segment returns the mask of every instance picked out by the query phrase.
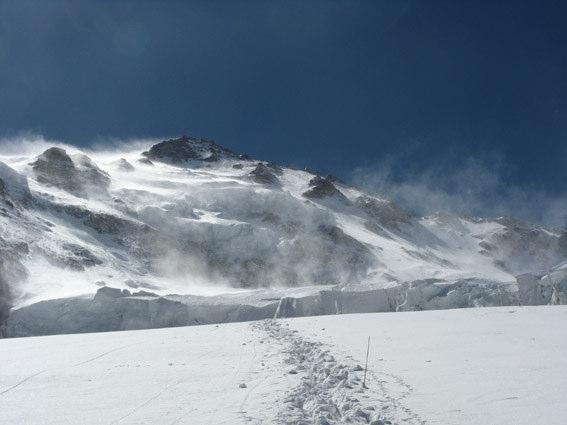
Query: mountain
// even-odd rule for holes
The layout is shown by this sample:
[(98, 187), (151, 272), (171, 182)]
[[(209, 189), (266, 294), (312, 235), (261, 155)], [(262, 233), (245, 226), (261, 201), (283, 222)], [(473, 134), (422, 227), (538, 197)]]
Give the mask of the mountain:
[[(421, 218), (379, 195), (365, 192), (331, 177), (252, 159), (208, 140), (184, 136), (147, 147), (85, 152), (71, 146), (54, 146), (35, 153), (0, 155), (0, 318), (5, 336), (162, 326), (241, 320), (279, 315), (319, 314), (328, 312), (381, 311), (527, 303), (564, 303), (567, 271), (559, 265), (567, 261), (567, 232), (503, 217), (488, 219), (439, 213)], [(537, 300), (526, 292), (543, 294)]]

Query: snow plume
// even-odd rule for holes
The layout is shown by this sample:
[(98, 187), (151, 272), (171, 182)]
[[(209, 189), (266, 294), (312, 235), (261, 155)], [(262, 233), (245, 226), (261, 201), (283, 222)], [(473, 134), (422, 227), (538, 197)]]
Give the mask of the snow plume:
[(66, 150), (71, 153), (81, 152), (88, 155), (93, 154), (101, 156), (110, 155), (116, 156), (116, 152), (128, 153), (131, 152), (140, 152), (147, 148), (158, 141), (158, 139), (146, 138), (135, 138), (121, 139), (113, 138), (97, 139), (87, 147), (78, 147), (72, 144), (46, 138), (43, 135), (30, 132), (25, 132), (12, 136), (0, 138), (0, 156), (36, 156), (51, 147), (59, 147)]
[(390, 155), (375, 165), (359, 167), (354, 170), (350, 179), (353, 183), (367, 190), (382, 194), (396, 201), (403, 207), (422, 215), (441, 211), (456, 214), (486, 217), (511, 216), (553, 227), (567, 228), (567, 192), (552, 195), (539, 190), (512, 185), (508, 183), (511, 168), (502, 155), (494, 154), (485, 157), (469, 156), (459, 158), (453, 155), (425, 169), (416, 169), (406, 155)]

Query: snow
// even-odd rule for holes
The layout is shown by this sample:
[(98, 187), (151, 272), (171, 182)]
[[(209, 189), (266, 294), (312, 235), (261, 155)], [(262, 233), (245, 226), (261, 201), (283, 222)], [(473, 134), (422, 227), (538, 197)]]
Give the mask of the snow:
[[(248, 324), (221, 325), (157, 330), (59, 336), (51, 338), (27, 338), (1, 341), (0, 359), (4, 366), (0, 375), (0, 424), (131, 424), (138, 423), (181, 424), (210, 423), (221, 424), (244, 423), (245, 416), (249, 410), (261, 418), (272, 410), (279, 392), (284, 391), (288, 385), (288, 376), (271, 374), (272, 365), (279, 362), (280, 354), (271, 352), (272, 348), (269, 344), (260, 344), (261, 334), (255, 334)], [(247, 389), (238, 388), (241, 383), (246, 383)]]
[(336, 355), (351, 356), (361, 359), (365, 351), (366, 337), (371, 336), (371, 354), (369, 364), (371, 371), (370, 387), (375, 386), (381, 381), (390, 394), (427, 424), (459, 425), (476, 424), (522, 425), (535, 424), (558, 425), (567, 423), (567, 340), (564, 335), (567, 322), (567, 306), (542, 307), (489, 308), (437, 311), (320, 317), (289, 320), (290, 326), (310, 338), (319, 340), (332, 347)]
[(3, 184), (3, 188), (9, 196), (16, 200), (20, 201), (24, 200), (30, 196), (30, 191), (26, 177), (22, 175), (4, 163), (0, 161), (0, 180)]
[[(25, 194), (32, 200), (6, 209), (0, 216), (0, 238), (9, 246), (20, 244), (28, 249), (18, 258), (27, 270), (27, 278), (14, 289), (13, 305), (16, 310), (40, 301), (71, 297), (93, 297), (102, 280), (109, 287), (128, 289), (130, 281), (139, 282), (159, 295), (216, 295), (247, 290), (252, 298), (258, 288), (286, 288), (287, 294), (278, 293), (278, 297), (293, 296), (292, 288), (329, 285), (370, 290), (405, 286), (417, 280), (435, 279), (449, 284), (459, 281), (471, 282), (472, 291), (477, 291), (479, 279), (516, 291), (516, 275), (522, 273), (544, 274), (567, 259), (564, 233), (538, 227), (507, 226), (507, 219), (487, 220), (439, 214), (423, 218), (413, 217), (382, 197), (339, 183), (334, 184), (353, 205), (339, 205), (303, 196), (315, 174), (282, 166), (278, 188), (255, 183), (248, 175), (259, 163), (227, 154), (218, 162), (192, 161), (176, 166), (154, 160), (153, 165), (139, 161), (156, 140), (145, 140), (87, 151), (55, 143), (35, 140), (0, 145), (0, 177), (14, 197)], [(54, 145), (66, 150), (74, 159), (83, 154), (83, 163), (99, 169), (111, 178), (108, 188), (79, 196), (56, 187), (40, 183), (30, 165), (42, 151)], [(79, 246), (97, 260), (77, 265), (76, 256), (66, 247)], [(355, 202), (361, 196), (378, 203), (373, 215)], [(345, 232), (342, 240), (333, 239), (320, 228)], [(207, 143), (203, 147), (205, 153), (220, 147)], [(130, 163), (129, 172), (116, 165)], [(456, 300), (469, 296), (465, 288)], [(443, 307), (455, 307), (448, 300)]]
[[(152, 330), (21, 338), (0, 340), (0, 423), (13, 424), (140, 424), (246, 424), (277, 423), (286, 425), (312, 423), (367, 423), (379, 417), (395, 424), (438, 424), (561, 425), (567, 422), (567, 340), (564, 333), (567, 322), (567, 306), (545, 306), (469, 309), (420, 312), (343, 315)], [(368, 335), (371, 339), (367, 390), (361, 390), (364, 361)]]

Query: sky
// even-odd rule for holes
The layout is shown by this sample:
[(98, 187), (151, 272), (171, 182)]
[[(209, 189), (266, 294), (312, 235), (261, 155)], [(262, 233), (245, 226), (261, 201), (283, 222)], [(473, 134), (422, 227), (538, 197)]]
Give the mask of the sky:
[(539, 206), (567, 210), (567, 88), (567, 3), (563, 1), (376, 0), (372, 1), (162, 1), (0, 0), (0, 139), (29, 133), (81, 146), (138, 138), (160, 138), (185, 134), (213, 139), (232, 149), (259, 158), (334, 174), (369, 187), (394, 192), (409, 184), (413, 191), (439, 190), (452, 199), (475, 186), (473, 198), (459, 200), (463, 212), (497, 213), (486, 200), (502, 196), (502, 211), (540, 202)]

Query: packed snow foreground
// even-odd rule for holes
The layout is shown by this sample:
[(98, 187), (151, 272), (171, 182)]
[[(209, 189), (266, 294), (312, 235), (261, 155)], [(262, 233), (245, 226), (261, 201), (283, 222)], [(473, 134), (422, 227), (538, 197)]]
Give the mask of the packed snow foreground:
[[(567, 340), (567, 306), (542, 306), (538, 307), (507, 307), (353, 315), (338, 315), (148, 330), (6, 339), (0, 343), (0, 424), (239, 424), (326, 425), (343, 424), (476, 425), (480, 424), (517, 425), (564, 425), (567, 421)], [(370, 335), (370, 351), (365, 389), (363, 385), (367, 339)]]
[(185, 137), (92, 152), (41, 141), (7, 144), (0, 149), (0, 327), (3, 337), (150, 328), (340, 313), (403, 311), (481, 306), (565, 304), (567, 289), (567, 234), (564, 229), (551, 229), (504, 217), (488, 219), (439, 214), (421, 218), (402, 209), (389, 200), (348, 185), (335, 178), (253, 159), (229, 150), (209, 140)]

